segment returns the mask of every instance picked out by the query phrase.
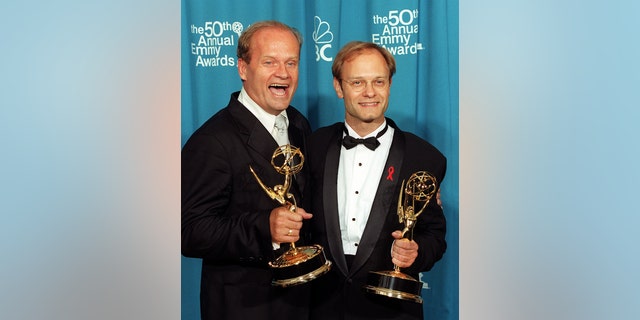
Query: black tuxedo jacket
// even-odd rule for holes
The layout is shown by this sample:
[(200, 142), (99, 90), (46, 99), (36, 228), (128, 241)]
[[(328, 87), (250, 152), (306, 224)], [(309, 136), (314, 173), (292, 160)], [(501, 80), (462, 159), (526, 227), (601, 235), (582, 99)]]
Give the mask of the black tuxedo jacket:
[[(386, 120), (395, 130), (392, 144), (368, 220), (351, 267), (349, 269), (343, 252), (339, 222), (336, 186), (344, 123), (338, 123), (318, 130), (310, 137), (307, 163), (310, 169), (311, 181), (308, 190), (312, 203), (309, 207), (314, 215), (311, 225), (312, 241), (324, 246), (327, 256), (334, 264), (329, 273), (312, 282), (311, 319), (422, 319), (422, 304), (365, 293), (361, 288), (366, 284), (368, 272), (393, 270), (390, 253), (393, 240), (391, 233), (395, 230), (402, 230), (405, 226), (398, 221), (397, 204), (402, 181), (407, 179), (416, 171), (428, 171), (436, 177), (438, 188), (445, 175), (446, 159), (434, 146), (412, 134), (399, 130), (391, 119)], [(446, 248), (445, 236), (446, 226), (444, 215), (434, 196), (418, 219), (414, 231), (414, 240), (419, 244), (419, 254), (413, 266), (400, 270), (418, 280), (419, 272), (428, 271), (442, 256)]]
[[(306, 317), (306, 306), (309, 287), (304, 285), (291, 288), (278, 288), (271, 285), (271, 274), (267, 263), (279, 254), (272, 249), (269, 221), (270, 211), (279, 204), (267, 196), (250, 172), (249, 165), (253, 168), (264, 183), (270, 187), (284, 183), (284, 176), (276, 172), (270, 162), (277, 144), (270, 134), (252, 113), (237, 101), (238, 92), (232, 94), (229, 105), (213, 116), (194, 132), (182, 149), (182, 252), (184, 256), (203, 258), (201, 281), (201, 309), (202, 319), (298, 319)], [(311, 132), (308, 121), (290, 105), (286, 112), (290, 123), (288, 131), (291, 144), (305, 150), (305, 141)], [(307, 173), (305, 167), (296, 175), (290, 190), (301, 204)]]

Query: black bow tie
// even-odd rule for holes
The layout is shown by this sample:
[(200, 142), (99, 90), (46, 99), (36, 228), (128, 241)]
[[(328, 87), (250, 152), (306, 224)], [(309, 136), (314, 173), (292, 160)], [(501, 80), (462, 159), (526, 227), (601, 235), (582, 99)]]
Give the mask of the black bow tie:
[(359, 144), (363, 144), (363, 145), (371, 150), (375, 150), (381, 143), (377, 140), (387, 131), (388, 125), (386, 125), (384, 129), (379, 132), (375, 137), (371, 137), (363, 139), (361, 138), (355, 138), (348, 135), (346, 127), (345, 126), (344, 130), (346, 134), (341, 142), (346, 149), (350, 149), (354, 147)]

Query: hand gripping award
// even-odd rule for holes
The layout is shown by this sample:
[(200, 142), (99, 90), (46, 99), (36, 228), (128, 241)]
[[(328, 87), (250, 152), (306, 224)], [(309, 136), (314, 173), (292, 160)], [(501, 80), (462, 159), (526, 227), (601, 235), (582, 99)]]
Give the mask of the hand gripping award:
[[(322, 246), (316, 244), (309, 246), (296, 247), (294, 243), (290, 243), (290, 249), (273, 261), (268, 262), (273, 274), (272, 285), (284, 287), (305, 283), (316, 278), (330, 270), (331, 262), (326, 259)], [(250, 169), (257, 182), (266, 193), (270, 197), (294, 213), (297, 207), (295, 198), (289, 191), (291, 185), (292, 175), (300, 172), (303, 166), (304, 161), (304, 157), (301, 151), (296, 147), (288, 144), (278, 147), (274, 152), (271, 161), (272, 165), (278, 173), (284, 175), (284, 183), (270, 188), (263, 183), (251, 166)]]
[[(413, 240), (413, 230), (418, 217), (424, 210), (431, 199), (436, 192), (436, 178), (431, 174), (425, 171), (419, 171), (412, 174), (405, 185), (405, 181), (403, 180), (399, 195), (397, 212), (400, 223), (404, 223), (404, 228), (401, 235), (409, 240)], [(421, 303), (423, 302), (420, 294), (422, 287), (422, 283), (412, 277), (401, 272), (399, 267), (394, 264), (394, 270), (388, 271), (373, 271), (369, 272), (368, 280), (364, 290), (368, 292), (389, 297)], [(421, 208), (416, 212), (417, 207)], [(404, 236), (408, 233), (408, 237)]]

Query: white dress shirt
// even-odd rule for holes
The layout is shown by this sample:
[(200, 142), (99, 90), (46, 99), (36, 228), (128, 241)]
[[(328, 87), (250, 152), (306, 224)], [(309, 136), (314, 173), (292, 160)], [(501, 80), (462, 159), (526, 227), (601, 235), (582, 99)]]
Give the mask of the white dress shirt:
[[(344, 253), (348, 255), (355, 255), (370, 213), (377, 189), (380, 181), (393, 139), (394, 129), (389, 126), (386, 132), (377, 140), (381, 143), (375, 150), (371, 150), (361, 144), (347, 150), (343, 145), (340, 154), (337, 184), (337, 192), (340, 227)], [(355, 138), (362, 138), (375, 137), (386, 125), (386, 119), (383, 124), (367, 136), (361, 137), (345, 122), (348, 134)]]
[[(275, 123), (276, 116), (268, 113), (262, 108), (254, 101), (248, 95), (243, 87), (240, 92), (238, 99), (238, 101), (244, 105), (263, 125), (276, 141), (273, 130)], [(280, 114), (284, 116), (286, 120), (287, 128), (290, 122), (289, 121), (287, 115), (286, 110), (283, 110)], [(286, 139), (288, 142), (288, 133)]]

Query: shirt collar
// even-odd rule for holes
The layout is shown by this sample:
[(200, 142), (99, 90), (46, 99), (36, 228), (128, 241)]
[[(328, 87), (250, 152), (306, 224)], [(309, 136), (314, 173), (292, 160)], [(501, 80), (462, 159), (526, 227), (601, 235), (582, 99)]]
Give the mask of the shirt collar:
[[(256, 102), (252, 100), (243, 87), (240, 92), (238, 97), (238, 101), (246, 107), (262, 124), (270, 133), (273, 128), (275, 123), (276, 116), (270, 114), (260, 107)], [(287, 115), (286, 110), (283, 110), (280, 114), (284, 115), (288, 127), (289, 121)]]
[(359, 136), (347, 123), (346, 120), (344, 123), (349, 135), (353, 137), (359, 138), (363, 138), (374, 137), (381, 131), (385, 128), (386, 124), (386, 118), (381, 125), (373, 131), (367, 135), (363, 137)]

